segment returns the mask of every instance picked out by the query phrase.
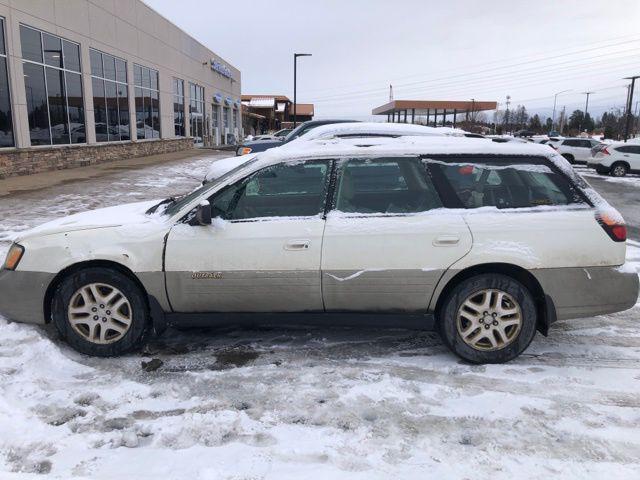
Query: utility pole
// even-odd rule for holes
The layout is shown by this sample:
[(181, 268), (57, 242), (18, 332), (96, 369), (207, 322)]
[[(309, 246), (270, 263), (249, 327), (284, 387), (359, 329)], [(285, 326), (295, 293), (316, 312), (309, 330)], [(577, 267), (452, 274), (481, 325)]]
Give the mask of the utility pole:
[(581, 92), (586, 95), (586, 99), (584, 115), (582, 123), (580, 127), (581, 132), (582, 130), (585, 125), (588, 112), (588, 108), (589, 96), (596, 92), (590, 91), (586, 91), (588, 92)]
[(505, 121), (505, 128), (506, 132), (504, 133), (508, 132), (509, 128), (509, 108), (511, 100), (511, 99), (510, 95), (507, 95), (506, 98), (506, 102)]
[(293, 120), (293, 127), (295, 130), (297, 123), (297, 84), (297, 57), (311, 56), (311, 54), (298, 53), (294, 53), (294, 100), (293, 104), (294, 108), (293, 115), (294, 119)]
[(634, 76), (630, 77), (626, 77), (625, 79), (630, 79), (631, 81), (626, 112), (625, 130), (624, 137), (625, 143), (628, 139), (629, 135), (630, 122), (632, 115), (633, 96), (635, 84), (635, 80), (640, 77), (640, 76)]

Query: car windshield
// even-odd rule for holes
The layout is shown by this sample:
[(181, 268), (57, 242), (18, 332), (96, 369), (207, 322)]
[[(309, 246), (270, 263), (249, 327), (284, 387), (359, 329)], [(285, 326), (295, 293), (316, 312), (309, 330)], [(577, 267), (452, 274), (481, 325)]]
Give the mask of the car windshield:
[(181, 197), (170, 203), (163, 213), (164, 215), (172, 216), (180, 212), (184, 207), (207, 191), (213, 190), (216, 186), (242, 169), (251, 165), (257, 161), (257, 157), (255, 158), (243, 163), (235, 168), (224, 174), (214, 181), (196, 189), (190, 193)]
[(284, 143), (289, 142), (295, 139), (304, 133), (306, 133), (307, 130), (304, 123), (303, 123), (288, 133), (284, 139)]

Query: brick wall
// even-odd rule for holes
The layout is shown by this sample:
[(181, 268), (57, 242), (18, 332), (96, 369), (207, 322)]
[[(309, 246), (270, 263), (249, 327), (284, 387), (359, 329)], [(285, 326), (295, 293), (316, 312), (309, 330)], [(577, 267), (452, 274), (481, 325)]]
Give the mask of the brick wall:
[(27, 175), (40, 172), (64, 169), (103, 163), (117, 160), (179, 151), (193, 148), (193, 138), (177, 138), (146, 141), (115, 143), (105, 143), (94, 145), (77, 145), (46, 147), (34, 147), (10, 150), (0, 152), (0, 179), (20, 175)]

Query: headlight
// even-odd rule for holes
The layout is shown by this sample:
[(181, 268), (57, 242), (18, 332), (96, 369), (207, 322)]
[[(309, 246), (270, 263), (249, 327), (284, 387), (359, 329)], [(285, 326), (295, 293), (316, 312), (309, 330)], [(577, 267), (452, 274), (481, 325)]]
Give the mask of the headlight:
[(9, 270), (15, 270), (19, 263), (23, 255), (25, 250), (22, 246), (17, 244), (13, 244), (9, 250), (8, 254), (7, 254), (5, 262), (2, 268)]
[(242, 147), (237, 150), (238, 157), (239, 156), (248, 154), (252, 152), (252, 149), (249, 147)]

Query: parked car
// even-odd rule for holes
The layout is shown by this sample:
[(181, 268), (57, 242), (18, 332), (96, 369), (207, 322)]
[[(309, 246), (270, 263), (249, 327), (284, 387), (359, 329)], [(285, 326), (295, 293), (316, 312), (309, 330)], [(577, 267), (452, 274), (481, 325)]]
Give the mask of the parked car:
[(352, 123), (357, 121), (351, 120), (313, 120), (301, 124), (295, 129), (288, 133), (283, 139), (263, 140), (243, 142), (236, 150), (236, 155), (243, 155), (265, 151), (269, 149), (283, 145), (296, 139), (305, 133), (316, 127), (328, 124), (343, 123)]
[(284, 139), (293, 129), (287, 128), (286, 129), (282, 129), (274, 133), (274, 135), (275, 137)]
[(76, 214), (20, 234), (11, 247), (0, 274), (0, 313), (12, 320), (36, 324), (53, 323), (64, 340), (81, 353), (100, 356), (119, 355), (141, 346), (151, 328), (160, 333), (168, 325), (218, 325), (231, 322), (327, 322), (401, 325), (407, 319), (438, 330), (445, 344), (464, 360), (477, 363), (509, 361), (525, 350), (538, 330), (546, 335), (555, 320), (611, 313), (631, 308), (638, 299), (638, 274), (625, 264), (626, 230), (621, 217), (573, 171), (564, 159), (543, 145), (483, 142), (471, 138), (419, 137), (325, 140), (300, 143), (297, 149), (274, 149), (260, 154), (227, 174), (179, 199), (137, 203)]
[(586, 165), (591, 157), (591, 149), (602, 142), (593, 139), (576, 137), (578, 138), (564, 138), (556, 142), (549, 141), (549, 144), (554, 148), (565, 158), (572, 164), (581, 163)]
[(608, 174), (615, 177), (622, 177), (630, 173), (640, 173), (640, 144), (631, 144), (621, 142), (607, 145), (595, 152), (593, 157), (588, 161), (588, 166), (595, 169), (600, 174)]
[[(440, 128), (436, 128), (419, 125), (399, 123), (364, 122), (355, 122), (351, 123), (339, 123), (323, 125), (309, 130), (296, 139), (277, 148), (294, 148), (300, 142), (306, 142), (316, 140), (325, 140), (335, 138), (356, 138), (389, 137), (433, 135), (440, 136), (449, 135), (449, 132), (443, 132)], [(214, 161), (204, 177), (203, 184), (213, 181), (234, 168), (255, 157), (256, 153), (232, 157)]]
[(537, 135), (536, 132), (529, 130), (524, 129), (522, 130), (516, 131), (514, 134), (515, 137), (532, 137), (536, 135)]

